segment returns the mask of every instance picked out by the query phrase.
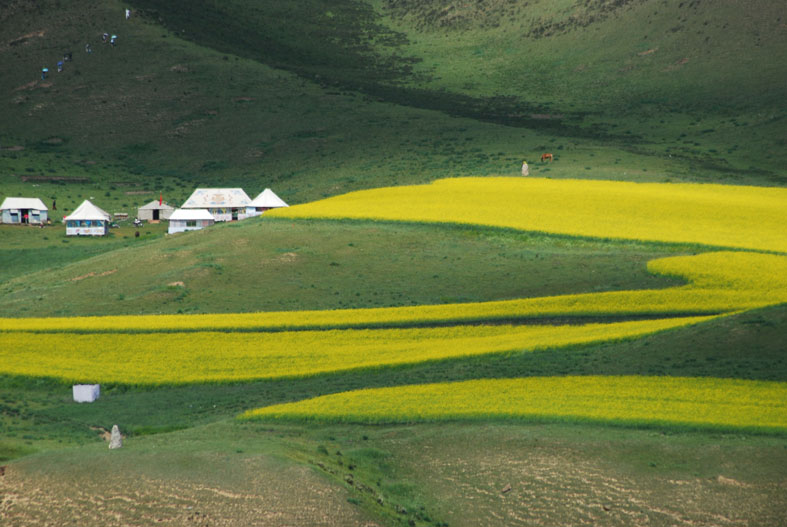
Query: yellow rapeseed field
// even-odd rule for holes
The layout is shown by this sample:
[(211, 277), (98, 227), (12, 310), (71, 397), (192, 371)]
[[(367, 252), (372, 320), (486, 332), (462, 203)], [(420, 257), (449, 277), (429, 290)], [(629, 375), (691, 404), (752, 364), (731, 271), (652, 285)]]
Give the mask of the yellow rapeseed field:
[(293, 403), (275, 405), (245, 412), (245, 418), (317, 420), (370, 423), (379, 423), (477, 419), (517, 419), (522, 420), (593, 421), (640, 425), (649, 424), (787, 432), (787, 383), (713, 378), (651, 377), (634, 376), (570, 376), (506, 379), (491, 379), (361, 390), (324, 396)]
[(538, 178), (460, 178), (441, 180), (425, 185), (396, 187), (359, 191), (311, 203), (268, 212), (271, 216), (321, 218), (354, 218), (473, 224), (514, 228), (523, 230), (597, 237), (669, 242), (684, 242), (723, 247), (787, 252), (787, 189), (705, 184), (675, 184), (580, 180), (557, 180)]
[(169, 384), (240, 381), (266, 378), (297, 377), (356, 369), (384, 367), (496, 353), (531, 351), (601, 341), (629, 338), (703, 321), (709, 317), (696, 317), (564, 326), (468, 326), (410, 329), (305, 331), (261, 333), (244, 332), (228, 333), (204, 332), (180, 333), (119, 334), (107, 333), (85, 334), (16, 332), (4, 334), (0, 349), (0, 373), (53, 378), (74, 382), (149, 384)]

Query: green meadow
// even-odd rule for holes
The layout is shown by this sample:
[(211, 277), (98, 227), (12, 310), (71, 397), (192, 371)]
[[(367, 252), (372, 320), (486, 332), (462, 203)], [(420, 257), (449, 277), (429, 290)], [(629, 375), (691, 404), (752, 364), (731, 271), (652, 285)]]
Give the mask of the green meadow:
[[(681, 279), (648, 273), (647, 261), (709, 251), (700, 245), (619, 241), (484, 227), (356, 220), (256, 218), (186, 234), (166, 235), (166, 223), (132, 226), (137, 207), (160, 197), (177, 207), (198, 187), (241, 187), (252, 197), (269, 187), (291, 206), (362, 189), (425, 183), (450, 176), (518, 176), (524, 159), (535, 177), (651, 182), (691, 182), (784, 187), (787, 162), (787, 8), (777, 2), (674, 0), (482, 0), (307, 0), (296, 2), (148, 0), (86, 2), (15, 0), (0, 6), (0, 196), (40, 197), (51, 209), (52, 224), (43, 228), (0, 225), (0, 317), (236, 313), (414, 306), (672, 287)], [(369, 388), (521, 377), (627, 375), (691, 377), (787, 382), (787, 307), (782, 304), (624, 340), (251, 382), (148, 386), (120, 383), (101, 385), (101, 397), (92, 404), (73, 403), (70, 386), (46, 377), (0, 376), (0, 524), (37, 526), (52, 519), (89, 525), (500, 525), (633, 524), (772, 525), (785, 524), (787, 447), (784, 434), (674, 426), (493, 420), (367, 425), (237, 419), (245, 410)], [(67, 238), (60, 220), (86, 198), (108, 212), (129, 214), (102, 239)], [(123, 449), (108, 451), (106, 440), (113, 423), (125, 435)], [(115, 47), (101, 42), (103, 32), (119, 36)], [(55, 64), (71, 53), (61, 73)]]

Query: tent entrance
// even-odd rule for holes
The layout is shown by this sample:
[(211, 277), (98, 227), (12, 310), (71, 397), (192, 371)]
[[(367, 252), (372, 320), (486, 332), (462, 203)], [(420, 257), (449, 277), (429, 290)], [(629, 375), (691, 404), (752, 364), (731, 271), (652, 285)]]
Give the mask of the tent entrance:
[(20, 209), (20, 222), (24, 224), (30, 223), (29, 222), (30, 217), (29, 219), (30, 210), (28, 209)]
[(154, 209), (152, 212), (152, 218), (155, 222), (156, 221), (160, 219), (159, 214), (160, 216), (160, 212), (158, 209)]

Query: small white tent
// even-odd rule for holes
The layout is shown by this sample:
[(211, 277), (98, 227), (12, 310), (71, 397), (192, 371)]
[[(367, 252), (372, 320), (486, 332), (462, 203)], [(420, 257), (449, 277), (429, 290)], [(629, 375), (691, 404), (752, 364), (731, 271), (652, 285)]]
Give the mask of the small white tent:
[(85, 200), (74, 212), (64, 218), (66, 225), (66, 236), (77, 235), (101, 236), (107, 234), (111, 216), (106, 212), (93, 204), (89, 200)]
[(1, 222), (5, 224), (41, 224), (47, 222), (48, 209), (40, 199), (36, 198), (6, 197), (0, 206)]
[(251, 201), (247, 194), (241, 188), (213, 188), (211, 189), (196, 189), (181, 207), (183, 209), (205, 209), (214, 217), (215, 221), (231, 221), (246, 218), (246, 210)]
[(198, 230), (214, 224), (216, 219), (206, 209), (178, 209), (173, 212), (169, 218), (168, 234), (194, 230)]
[(141, 220), (149, 221), (168, 220), (175, 209), (175, 208), (169, 205), (165, 202), (160, 202), (160, 200), (154, 200), (149, 203), (138, 208), (138, 213), (137, 217)]
[(100, 385), (96, 384), (80, 384), (72, 386), (72, 392), (74, 401), (82, 403), (83, 402), (94, 402), (100, 395)]
[(289, 205), (279, 198), (271, 189), (267, 188), (262, 192), (247, 207), (247, 215), (254, 216), (262, 214), (264, 211), (276, 208), (288, 207)]

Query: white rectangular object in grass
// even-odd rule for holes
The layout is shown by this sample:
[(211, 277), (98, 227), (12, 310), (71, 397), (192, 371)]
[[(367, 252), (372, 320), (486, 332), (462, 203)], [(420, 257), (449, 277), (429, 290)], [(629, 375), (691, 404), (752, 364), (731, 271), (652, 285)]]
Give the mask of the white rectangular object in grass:
[(100, 384), (81, 384), (79, 385), (73, 385), (73, 397), (75, 402), (93, 402), (100, 396)]

